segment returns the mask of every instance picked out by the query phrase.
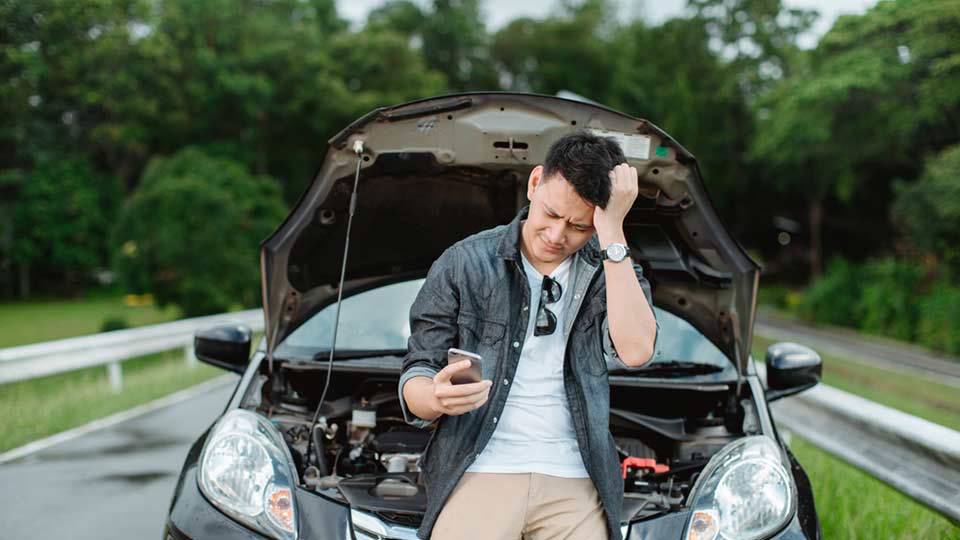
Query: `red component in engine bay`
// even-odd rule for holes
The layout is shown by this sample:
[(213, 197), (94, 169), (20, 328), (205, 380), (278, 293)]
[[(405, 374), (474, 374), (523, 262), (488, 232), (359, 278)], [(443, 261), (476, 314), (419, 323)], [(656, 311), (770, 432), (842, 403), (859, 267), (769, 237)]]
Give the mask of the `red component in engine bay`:
[(656, 460), (652, 458), (648, 458), (626, 457), (621, 465), (623, 478), (626, 479), (628, 470), (630, 467), (647, 470), (656, 474), (667, 472), (670, 470), (668, 465), (656, 463)]

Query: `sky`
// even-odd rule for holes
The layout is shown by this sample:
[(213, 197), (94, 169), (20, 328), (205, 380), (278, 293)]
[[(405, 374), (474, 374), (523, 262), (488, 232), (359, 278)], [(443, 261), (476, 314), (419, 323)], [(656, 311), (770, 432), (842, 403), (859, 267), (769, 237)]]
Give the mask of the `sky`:
[[(821, 15), (810, 34), (801, 39), (800, 45), (807, 48), (815, 46), (816, 42), (830, 27), (837, 16), (844, 14), (859, 14), (864, 12), (875, 4), (877, 0), (783, 0), (785, 5), (792, 8), (803, 8), (816, 9)], [(521, 16), (540, 18), (547, 16), (557, 4), (557, 0), (482, 0), (488, 30), (496, 31), (510, 21)], [(641, 17), (654, 26), (670, 18), (684, 15), (686, 0), (613, 0), (619, 7), (621, 13), (630, 18)], [(338, 11), (355, 25), (361, 24), (371, 9), (383, 4), (385, 0), (337, 0)], [(429, 0), (415, 0), (418, 4), (427, 5)]]

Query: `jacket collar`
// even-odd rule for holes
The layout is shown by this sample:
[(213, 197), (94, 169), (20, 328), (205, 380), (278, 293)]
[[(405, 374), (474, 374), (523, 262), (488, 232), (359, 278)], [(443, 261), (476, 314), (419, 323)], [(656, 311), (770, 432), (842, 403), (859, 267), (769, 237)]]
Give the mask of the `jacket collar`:
[[(529, 211), (529, 204), (520, 209), (514, 219), (510, 222), (501, 238), (498, 248), (497, 255), (504, 259), (517, 261), (519, 255), (521, 238), (522, 222), (528, 217)], [(577, 255), (590, 265), (594, 267), (600, 265), (600, 259), (599, 242), (595, 233), (585, 245), (578, 250)]]

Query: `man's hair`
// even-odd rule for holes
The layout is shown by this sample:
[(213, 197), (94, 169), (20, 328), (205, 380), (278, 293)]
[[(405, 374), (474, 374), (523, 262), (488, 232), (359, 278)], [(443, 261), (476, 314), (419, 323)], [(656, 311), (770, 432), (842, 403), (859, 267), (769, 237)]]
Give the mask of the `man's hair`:
[(556, 174), (560, 174), (572, 185), (579, 196), (591, 204), (604, 208), (609, 201), (611, 190), (611, 182), (608, 174), (616, 165), (626, 162), (626, 158), (620, 146), (614, 139), (596, 136), (583, 131), (578, 131), (564, 136), (552, 144), (548, 151), (543, 167), (543, 177), (546, 181)]

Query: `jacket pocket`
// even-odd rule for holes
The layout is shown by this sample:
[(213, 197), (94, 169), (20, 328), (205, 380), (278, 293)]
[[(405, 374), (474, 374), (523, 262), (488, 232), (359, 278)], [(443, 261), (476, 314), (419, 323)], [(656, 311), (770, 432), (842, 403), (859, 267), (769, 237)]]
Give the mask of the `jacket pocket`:
[(604, 351), (603, 321), (606, 314), (606, 302), (602, 295), (597, 295), (582, 309), (581, 318), (574, 330), (579, 341), (579, 346), (575, 349), (580, 357), (580, 364), (588, 374), (598, 376), (607, 373), (607, 368)]
[(481, 330), (481, 319), (477, 316), (468, 312), (462, 311), (457, 315), (458, 338), (456, 347), (465, 350), (472, 352), (476, 352), (480, 342)]
[(488, 320), (483, 322), (483, 329), (481, 341), (486, 345), (490, 346), (495, 345), (501, 341), (505, 335), (506, 325), (502, 323)]

